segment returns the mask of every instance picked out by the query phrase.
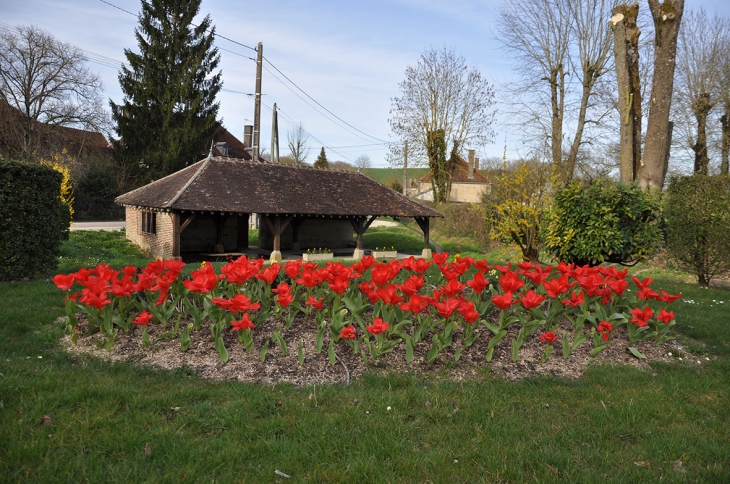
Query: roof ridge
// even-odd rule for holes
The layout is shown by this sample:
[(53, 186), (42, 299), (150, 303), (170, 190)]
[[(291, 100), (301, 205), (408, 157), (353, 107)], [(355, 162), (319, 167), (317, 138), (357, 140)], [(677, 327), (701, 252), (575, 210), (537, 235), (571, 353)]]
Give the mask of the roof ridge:
[(211, 157), (207, 157), (203, 162), (196, 172), (180, 189), (177, 193), (167, 204), (168, 207), (175, 203), (179, 198), (192, 183), (202, 172), (207, 167), (208, 163), (211, 159)]

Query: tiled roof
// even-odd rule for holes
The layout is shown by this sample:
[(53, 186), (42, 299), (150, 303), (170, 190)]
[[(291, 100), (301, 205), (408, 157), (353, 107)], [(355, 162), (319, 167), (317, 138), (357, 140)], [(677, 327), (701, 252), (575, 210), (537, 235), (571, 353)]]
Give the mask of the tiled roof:
[(402, 217), (443, 217), (441, 213), (417, 202), (357, 172), (325, 170), (276, 164), (246, 161), (224, 157), (210, 157), (154, 182), (117, 197), (116, 204), (171, 210), (247, 213), (341, 216), (359, 216), (376, 215)]
[[(252, 158), (251, 154), (246, 151), (246, 145), (230, 133), (227, 129), (220, 125), (219, 124), (214, 133), (213, 138), (218, 142), (225, 142), (228, 147), (228, 154), (226, 156), (233, 158), (237, 158), (247, 160), (251, 160)], [(213, 150), (214, 155), (219, 156), (224, 156), (218, 149), (214, 147)], [(207, 155), (210, 147), (210, 143), (208, 143), (203, 154)]]
[[(456, 165), (451, 183), (491, 183), (491, 181), (483, 174), (477, 170), (475, 170), (473, 179), (468, 179), (468, 172), (469, 168), (468, 163), (464, 159), (457, 155)], [(431, 179), (430, 171), (418, 180), (420, 182), (426, 182), (430, 183)]]

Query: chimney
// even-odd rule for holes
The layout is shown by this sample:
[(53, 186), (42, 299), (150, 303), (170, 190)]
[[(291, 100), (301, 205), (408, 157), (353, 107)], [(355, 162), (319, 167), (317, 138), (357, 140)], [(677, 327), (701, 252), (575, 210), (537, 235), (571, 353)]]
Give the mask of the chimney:
[(468, 179), (474, 179), (475, 161), (475, 150), (468, 150)]
[(479, 170), (479, 160), (481, 160), (477, 157), (476, 159), (475, 157), (475, 164), (474, 169), (475, 167), (475, 172), (478, 172)]
[(251, 125), (245, 125), (244, 128), (244, 137), (243, 141), (247, 148), (251, 148), (252, 147), (253, 139), (253, 126)]

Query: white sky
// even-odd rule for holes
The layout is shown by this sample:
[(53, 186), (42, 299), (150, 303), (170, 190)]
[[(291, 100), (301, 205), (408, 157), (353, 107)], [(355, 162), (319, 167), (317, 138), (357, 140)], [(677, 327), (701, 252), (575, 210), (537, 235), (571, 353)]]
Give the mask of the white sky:
[[(286, 155), (286, 131), (300, 121), (311, 135), (312, 152), (308, 161), (313, 162), (323, 144), (330, 160), (352, 161), (360, 155), (369, 155), (375, 166), (386, 166), (387, 147), (375, 140), (392, 141), (388, 121), (391, 98), (399, 95), (398, 86), (408, 65), (414, 65), (425, 48), (447, 46), (464, 56), (468, 64), (475, 66), (494, 84), (499, 99), (499, 83), (508, 82), (511, 75), (509, 59), (501, 57), (494, 32), (496, 10), (503, 0), (371, 0), (366, 2), (335, 0), (268, 0), (246, 1), (203, 0), (200, 14), (210, 14), (218, 34), (250, 47), (263, 43), (265, 57), (306, 93), (331, 112), (367, 135), (360, 134), (314, 109), (314, 103), (290, 84), (268, 64), (264, 63), (284, 84), (264, 69), (262, 80), (262, 148), (269, 148), (271, 107), (275, 101), (279, 109), (280, 152)], [(60, 40), (73, 44), (89, 52), (122, 62), (125, 47), (138, 52), (134, 34), (137, 18), (99, 0), (0, 0), (0, 23), (8, 25), (35, 25), (49, 31)], [(244, 124), (253, 124), (253, 98), (240, 93), (253, 93), (255, 88), (255, 55), (254, 51), (220, 38), (215, 43), (221, 50), (221, 65), (225, 91), (219, 95), (223, 123), (230, 132), (242, 140)], [(508, 157), (516, 156), (520, 150), (502, 117), (498, 117), (496, 141), (481, 156), (501, 156), (507, 139)], [(106, 96), (118, 103), (123, 101), (117, 78), (118, 69), (102, 63), (90, 62), (89, 67), (100, 75), (104, 82)], [(730, 0), (688, 0), (687, 5), (730, 16)], [(139, 0), (107, 0), (112, 4), (135, 13), (140, 11)], [(643, 0), (640, 8), (649, 8)]]

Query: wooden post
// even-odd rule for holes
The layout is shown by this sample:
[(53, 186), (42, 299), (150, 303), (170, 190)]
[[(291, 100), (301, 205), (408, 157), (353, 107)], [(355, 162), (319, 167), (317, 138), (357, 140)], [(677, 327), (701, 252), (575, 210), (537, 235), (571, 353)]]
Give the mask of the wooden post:
[(171, 213), (172, 231), (172, 257), (176, 259), (180, 259), (180, 215), (176, 212)]
[(281, 216), (277, 215), (274, 218), (274, 222), (271, 221), (271, 218), (268, 214), (264, 219), (273, 236), (272, 251), (270, 258), (271, 262), (280, 263), (282, 259), (281, 252), (281, 234), (292, 220), (291, 216), (282, 221)]
[(261, 119), (261, 84), (262, 72), (263, 50), (263, 44), (259, 42), (257, 46), (257, 63), (255, 91), (254, 122), (253, 136), (252, 157), (253, 161), (255, 162), (259, 161)]
[(407, 191), (408, 186), (407, 183), (407, 175), (408, 153), (408, 140), (405, 140), (404, 153), (403, 179), (403, 194), (407, 196), (408, 192)]
[(356, 233), (356, 248), (353, 254), (353, 259), (361, 259), (364, 254), (364, 245), (362, 237), (364, 233), (370, 226), (375, 220), (378, 216), (373, 216), (369, 219), (367, 221), (365, 217), (358, 217), (354, 219), (350, 219), (351, 224)]
[(429, 221), (430, 221), (428, 217), (414, 217), (414, 218), (423, 232), (424, 242), (424, 248), (422, 252), (422, 259), (432, 259), (432, 252), (430, 247), (429, 226)]

